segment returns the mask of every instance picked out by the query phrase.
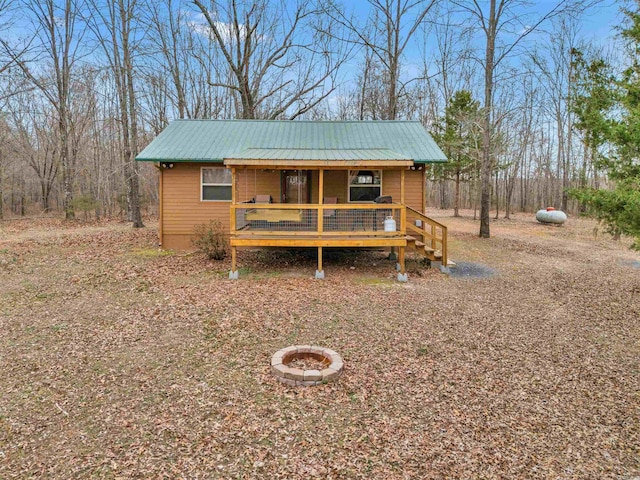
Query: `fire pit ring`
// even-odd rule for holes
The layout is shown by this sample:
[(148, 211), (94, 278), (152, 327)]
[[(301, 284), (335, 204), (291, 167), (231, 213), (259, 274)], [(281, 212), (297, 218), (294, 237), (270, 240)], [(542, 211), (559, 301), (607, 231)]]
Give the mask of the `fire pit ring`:
[[(340, 355), (336, 352), (327, 348), (316, 346), (305, 346), (293, 346), (287, 347), (278, 351), (272, 356), (271, 363), (271, 371), (279, 381), (291, 386), (312, 386), (335, 381), (342, 373), (344, 368), (344, 364)], [(304, 369), (289, 367), (294, 360), (313, 360), (321, 363), (323, 368), (311, 369), (302, 370)]]

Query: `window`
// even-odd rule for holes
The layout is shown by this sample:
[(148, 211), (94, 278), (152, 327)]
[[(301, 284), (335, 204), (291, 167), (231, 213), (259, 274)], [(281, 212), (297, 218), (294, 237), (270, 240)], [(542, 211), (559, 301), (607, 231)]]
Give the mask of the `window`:
[(380, 170), (361, 170), (357, 171), (349, 171), (349, 202), (367, 202), (374, 201), (377, 197), (381, 195), (381, 180), (382, 176)]
[(229, 201), (232, 199), (231, 172), (229, 169), (222, 167), (203, 167), (201, 170), (201, 200), (206, 201)]

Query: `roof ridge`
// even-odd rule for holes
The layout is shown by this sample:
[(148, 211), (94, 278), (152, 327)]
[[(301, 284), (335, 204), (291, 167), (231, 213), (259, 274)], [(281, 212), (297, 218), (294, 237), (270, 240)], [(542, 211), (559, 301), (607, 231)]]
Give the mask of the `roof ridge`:
[(254, 146), (250, 147), (247, 147), (243, 150), (346, 150), (356, 151), (375, 150), (393, 150), (388, 147), (359, 147), (355, 148), (337, 147), (320, 147), (316, 148), (312, 147), (265, 147)]

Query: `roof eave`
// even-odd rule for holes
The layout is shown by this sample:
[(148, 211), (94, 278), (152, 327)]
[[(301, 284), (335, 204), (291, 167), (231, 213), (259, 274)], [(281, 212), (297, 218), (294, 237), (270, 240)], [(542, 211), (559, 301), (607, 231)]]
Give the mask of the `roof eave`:
[(448, 159), (444, 158), (445, 159), (416, 159), (415, 158), (414, 163), (420, 164), (439, 163), (444, 163), (448, 162)]
[(188, 163), (186, 162), (195, 163), (222, 163), (224, 159), (220, 158), (168, 158), (146, 157), (142, 157), (138, 156), (134, 159), (137, 161), (146, 162), (159, 162), (166, 163), (164, 162), (181, 163)]
[[(134, 160), (144, 162), (155, 162), (190, 163), (223, 163), (227, 164), (225, 159), (219, 158), (187, 158), (189, 159), (181, 158), (168, 158), (146, 157), (137, 156)], [(420, 164), (439, 163), (444, 163), (448, 162), (448, 159), (416, 159), (412, 160), (406, 160), (412, 163)], [(395, 166), (399, 160), (393, 160)], [(229, 160), (239, 160), (234, 158)]]

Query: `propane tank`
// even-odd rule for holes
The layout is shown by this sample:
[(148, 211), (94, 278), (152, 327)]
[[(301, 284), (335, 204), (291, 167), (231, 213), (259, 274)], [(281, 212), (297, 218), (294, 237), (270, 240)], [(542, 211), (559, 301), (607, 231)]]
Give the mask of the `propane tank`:
[(567, 215), (563, 212), (559, 210), (556, 210), (552, 207), (548, 208), (539, 210), (536, 214), (536, 219), (541, 223), (562, 225), (567, 219)]
[(391, 216), (387, 216), (384, 221), (384, 231), (387, 232), (395, 232), (396, 230), (396, 223), (395, 219)]

